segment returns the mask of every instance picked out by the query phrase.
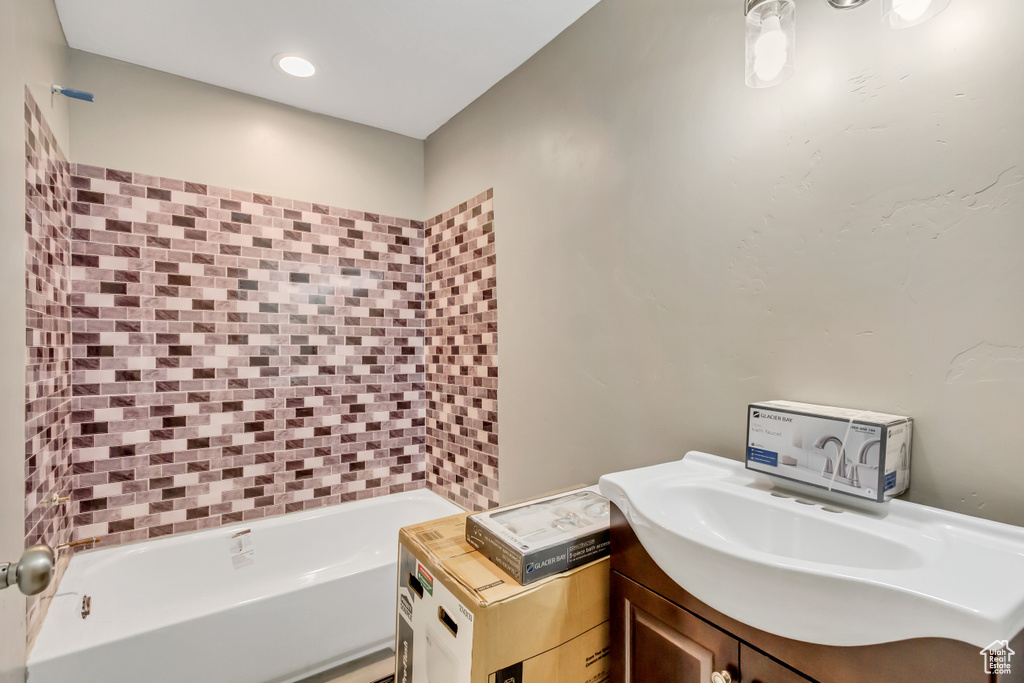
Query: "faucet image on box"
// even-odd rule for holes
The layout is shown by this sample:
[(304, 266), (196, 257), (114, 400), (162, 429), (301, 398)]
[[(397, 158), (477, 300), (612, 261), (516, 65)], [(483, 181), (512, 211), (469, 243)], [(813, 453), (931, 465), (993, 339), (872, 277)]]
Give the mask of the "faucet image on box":
[(837, 477), (844, 479), (848, 478), (846, 462), (846, 456), (843, 443), (838, 437), (827, 435), (820, 438), (815, 444), (815, 448), (823, 451), (825, 446), (832, 442), (836, 446), (837, 452), (836, 458), (838, 462), (834, 465), (832, 459), (827, 457), (821, 473), (821, 477), (831, 478), (835, 467), (838, 467)]
[(864, 442), (860, 448), (856, 464), (851, 465), (851, 485), (857, 488), (861, 488), (859, 473), (859, 466), (867, 466), (868, 462), (868, 453), (872, 447), (880, 444), (880, 439), (873, 439)]
[(909, 467), (907, 447), (907, 443), (905, 442), (901, 444), (897, 478), (898, 476), (897, 485), (901, 489), (905, 488), (906, 480), (909, 476)]

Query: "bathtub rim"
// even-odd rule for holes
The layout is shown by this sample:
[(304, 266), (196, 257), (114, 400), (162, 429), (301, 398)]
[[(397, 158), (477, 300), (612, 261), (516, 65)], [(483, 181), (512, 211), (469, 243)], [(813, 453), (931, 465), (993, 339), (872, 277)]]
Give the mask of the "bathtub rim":
[(109, 545), (101, 545), (73, 551), (70, 560), (80, 556), (89, 556), (101, 551), (114, 551), (121, 548), (130, 548), (146, 543), (169, 543), (173, 541), (181, 542), (198, 534), (215, 532), (227, 529), (243, 529), (254, 524), (268, 522), (267, 526), (277, 526), (281, 520), (297, 521), (317, 518), (342, 509), (351, 509), (351, 506), (372, 507), (397, 498), (408, 499), (439, 499), (458, 508), (453, 514), (471, 512), (454, 501), (426, 488), (414, 489), (416, 490), (393, 493), (356, 500), (324, 505), (297, 512), (287, 512), (198, 529)]
[[(354, 505), (361, 509), (374, 507), (403, 500), (436, 502), (440, 501), (451, 506), (450, 515), (466, 511), (458, 504), (426, 488), (331, 505), (327, 505), (299, 512), (276, 515), (186, 532), (110, 546), (100, 547), (81, 551), (71, 556), (67, 570), (86, 564), (85, 570), (90, 569), (97, 555), (102, 554), (105, 560), (116, 560), (120, 557), (144, 551), (139, 546), (144, 543), (159, 543), (161, 548), (170, 548), (172, 543), (179, 545), (186, 544), (198, 534), (221, 535), (239, 529), (251, 528), (257, 522), (269, 527), (278, 527), (286, 523), (297, 523), (343, 513)], [(41, 638), (37, 637), (26, 657), (26, 667), (62, 657), (87, 647), (49, 652), (40, 658), (37, 646)], [(131, 631), (130, 633), (145, 633), (206, 616), (224, 610), (220, 609), (203, 609), (190, 613), (188, 617), (157, 622), (150, 627)], [(373, 571), (397, 562), (397, 554), (395, 560), (365, 565), (349, 575)], [(294, 591), (289, 590), (266, 593), (245, 602), (259, 603)], [(86, 647), (102, 646), (121, 638), (103, 638)], [(51, 615), (49, 608), (39, 631), (39, 637), (43, 632), (47, 620)], [(76, 564), (72, 564), (80, 554), (84, 558)], [(394, 543), (397, 553), (398, 537), (396, 533)], [(311, 586), (299, 586), (298, 591)], [(446, 514), (437, 517), (450, 516)]]

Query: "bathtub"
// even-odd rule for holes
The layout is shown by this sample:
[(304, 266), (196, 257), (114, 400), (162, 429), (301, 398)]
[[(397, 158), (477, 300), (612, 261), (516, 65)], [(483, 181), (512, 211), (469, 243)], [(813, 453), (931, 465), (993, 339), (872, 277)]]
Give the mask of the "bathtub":
[[(70, 562), (27, 662), (29, 683), (284, 683), (294, 681), (394, 645), (398, 529), (408, 525), (462, 511), (436, 494), (420, 490), (112, 548), (78, 553)], [(84, 596), (90, 599), (89, 616), (82, 618)]]

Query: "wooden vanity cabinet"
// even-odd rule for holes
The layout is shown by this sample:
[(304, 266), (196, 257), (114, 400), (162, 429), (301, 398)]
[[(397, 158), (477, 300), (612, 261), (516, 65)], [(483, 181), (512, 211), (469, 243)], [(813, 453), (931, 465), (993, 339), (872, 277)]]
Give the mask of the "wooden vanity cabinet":
[(620, 637), (627, 646), (620, 651), (624, 658), (621, 669), (625, 674), (623, 683), (638, 683), (656, 681), (710, 681), (714, 671), (728, 671), (734, 680), (739, 671), (740, 644), (738, 640), (625, 577), (612, 573), (612, 592), (623, 605), (624, 629)]
[(760, 683), (814, 683), (810, 679), (790, 670), (720, 629), (631, 580), (613, 571), (612, 576), (612, 596), (621, 606), (623, 620), (621, 634), (613, 624), (613, 671), (622, 674), (621, 683), (711, 683), (713, 673), (728, 673), (731, 681), (737, 682), (741, 680)]
[(1021, 659), (1011, 675), (986, 675), (978, 647), (947, 639), (929, 638), (859, 647), (831, 647), (796, 641), (761, 631), (723, 615), (690, 595), (664, 573), (642, 547), (622, 513), (612, 504), (611, 517), (612, 560), (611, 591), (611, 683), (711, 683), (713, 673), (726, 671), (733, 683), (903, 683), (911, 680), (932, 683), (1024, 683), (1024, 631), (1011, 640), (1011, 647)]
[(747, 683), (808, 683), (810, 679), (786, 667), (747, 645), (742, 643), (740, 648), (743, 665), (743, 681)]

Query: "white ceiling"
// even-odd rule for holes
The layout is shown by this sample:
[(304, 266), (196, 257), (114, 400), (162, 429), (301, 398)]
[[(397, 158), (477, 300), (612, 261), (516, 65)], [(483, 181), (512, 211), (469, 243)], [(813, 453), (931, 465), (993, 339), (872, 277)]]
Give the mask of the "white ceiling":
[[(325, 114), (423, 139), (539, 50), (599, 0), (55, 0), (68, 43), (72, 47)], [(282, 74), (271, 62), (280, 53), (297, 53), (314, 62), (319, 72), (311, 78), (299, 79)], [(73, 87), (89, 90), (89, 83), (76, 83)]]

